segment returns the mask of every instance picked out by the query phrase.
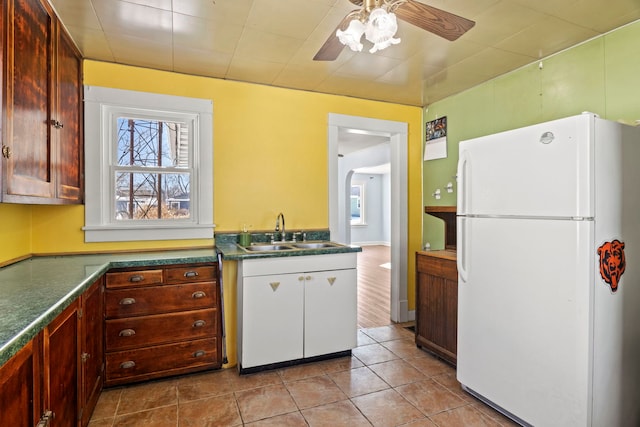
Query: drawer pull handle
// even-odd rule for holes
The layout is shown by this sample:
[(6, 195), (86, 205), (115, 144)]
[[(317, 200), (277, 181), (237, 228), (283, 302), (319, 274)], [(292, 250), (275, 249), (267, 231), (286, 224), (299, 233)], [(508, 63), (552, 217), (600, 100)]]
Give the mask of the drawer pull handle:
[(133, 298), (124, 298), (120, 300), (119, 304), (122, 305), (131, 305), (136, 303), (136, 300)]
[(131, 283), (135, 283), (140, 282), (144, 280), (144, 276), (139, 274), (131, 276), (130, 276), (129, 280)]
[(120, 364), (120, 368), (123, 369), (129, 369), (135, 367), (135, 365), (136, 365), (134, 361), (125, 361)]
[(184, 273), (184, 277), (187, 278), (193, 278), (198, 276), (199, 275), (197, 271), (188, 271)]
[(193, 353), (193, 357), (197, 357), (196, 358), (205, 356), (206, 352), (203, 350), (199, 350)]
[(203, 298), (206, 297), (206, 293), (203, 291), (197, 291), (192, 293), (192, 298), (197, 299)]
[(193, 323), (193, 327), (196, 328), (202, 327), (205, 326), (206, 322), (203, 320), (197, 320)]
[(132, 336), (136, 334), (135, 330), (131, 329), (124, 329), (119, 332), (119, 336), (122, 337), (128, 337)]

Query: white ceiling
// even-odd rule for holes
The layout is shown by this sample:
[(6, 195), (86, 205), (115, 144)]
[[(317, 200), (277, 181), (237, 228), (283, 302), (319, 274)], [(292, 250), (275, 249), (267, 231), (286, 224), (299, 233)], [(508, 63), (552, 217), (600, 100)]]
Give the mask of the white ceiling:
[(50, 0), (85, 58), (204, 76), (378, 100), (410, 105), (423, 106), (611, 30), (640, 18), (640, 0), (419, 0), (425, 3), (476, 21), (476, 26), (456, 41), (451, 42), (400, 21), (398, 35), (403, 42), (374, 54), (344, 50), (335, 62), (316, 62), (311, 59), (347, 13), (356, 7), (346, 0)]

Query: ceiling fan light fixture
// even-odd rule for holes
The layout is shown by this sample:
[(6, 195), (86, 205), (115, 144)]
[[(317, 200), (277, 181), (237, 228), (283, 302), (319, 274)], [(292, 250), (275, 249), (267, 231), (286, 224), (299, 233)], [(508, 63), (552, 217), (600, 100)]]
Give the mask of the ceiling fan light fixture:
[(362, 36), (365, 32), (365, 25), (358, 19), (353, 19), (349, 24), (346, 30), (343, 31), (339, 29), (336, 31), (336, 35), (341, 43), (349, 47), (353, 51), (359, 52), (363, 49), (363, 45), (360, 41)]
[(370, 13), (366, 24), (365, 35), (367, 40), (375, 45), (368, 51), (371, 53), (384, 49), (393, 44), (399, 44), (402, 40), (394, 37), (398, 29), (396, 14), (387, 12), (384, 8), (375, 8)]

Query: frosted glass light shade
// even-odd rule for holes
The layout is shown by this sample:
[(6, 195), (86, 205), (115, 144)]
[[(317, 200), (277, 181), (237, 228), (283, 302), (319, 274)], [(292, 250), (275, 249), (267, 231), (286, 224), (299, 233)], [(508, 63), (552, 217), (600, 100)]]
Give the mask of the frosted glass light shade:
[(370, 54), (383, 49), (393, 44), (398, 44), (402, 40), (398, 38), (394, 38), (398, 28), (396, 15), (393, 13), (389, 13), (381, 8), (376, 8), (371, 11), (365, 29), (365, 38), (375, 45), (369, 50)]
[(365, 25), (361, 21), (357, 19), (353, 19), (350, 23), (347, 29), (343, 31), (339, 29), (336, 31), (336, 35), (341, 43), (349, 47), (353, 51), (362, 51), (363, 45), (360, 41), (365, 30)]

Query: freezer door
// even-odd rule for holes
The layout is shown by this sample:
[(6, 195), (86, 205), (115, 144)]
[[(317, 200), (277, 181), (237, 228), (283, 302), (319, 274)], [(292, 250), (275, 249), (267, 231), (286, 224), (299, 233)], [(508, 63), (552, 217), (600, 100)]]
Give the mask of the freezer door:
[(562, 217), (594, 217), (594, 204), (593, 195), (590, 191), (593, 187), (593, 131), (595, 119), (593, 115), (585, 114), (460, 142), (459, 147), (458, 180), (458, 215), (488, 215)]
[(459, 282), (457, 379), (465, 386), (529, 424), (537, 426), (590, 426), (590, 368), (593, 353), (590, 346), (593, 273), (590, 262), (592, 258), (593, 222), (534, 219), (474, 218), (458, 217)]

